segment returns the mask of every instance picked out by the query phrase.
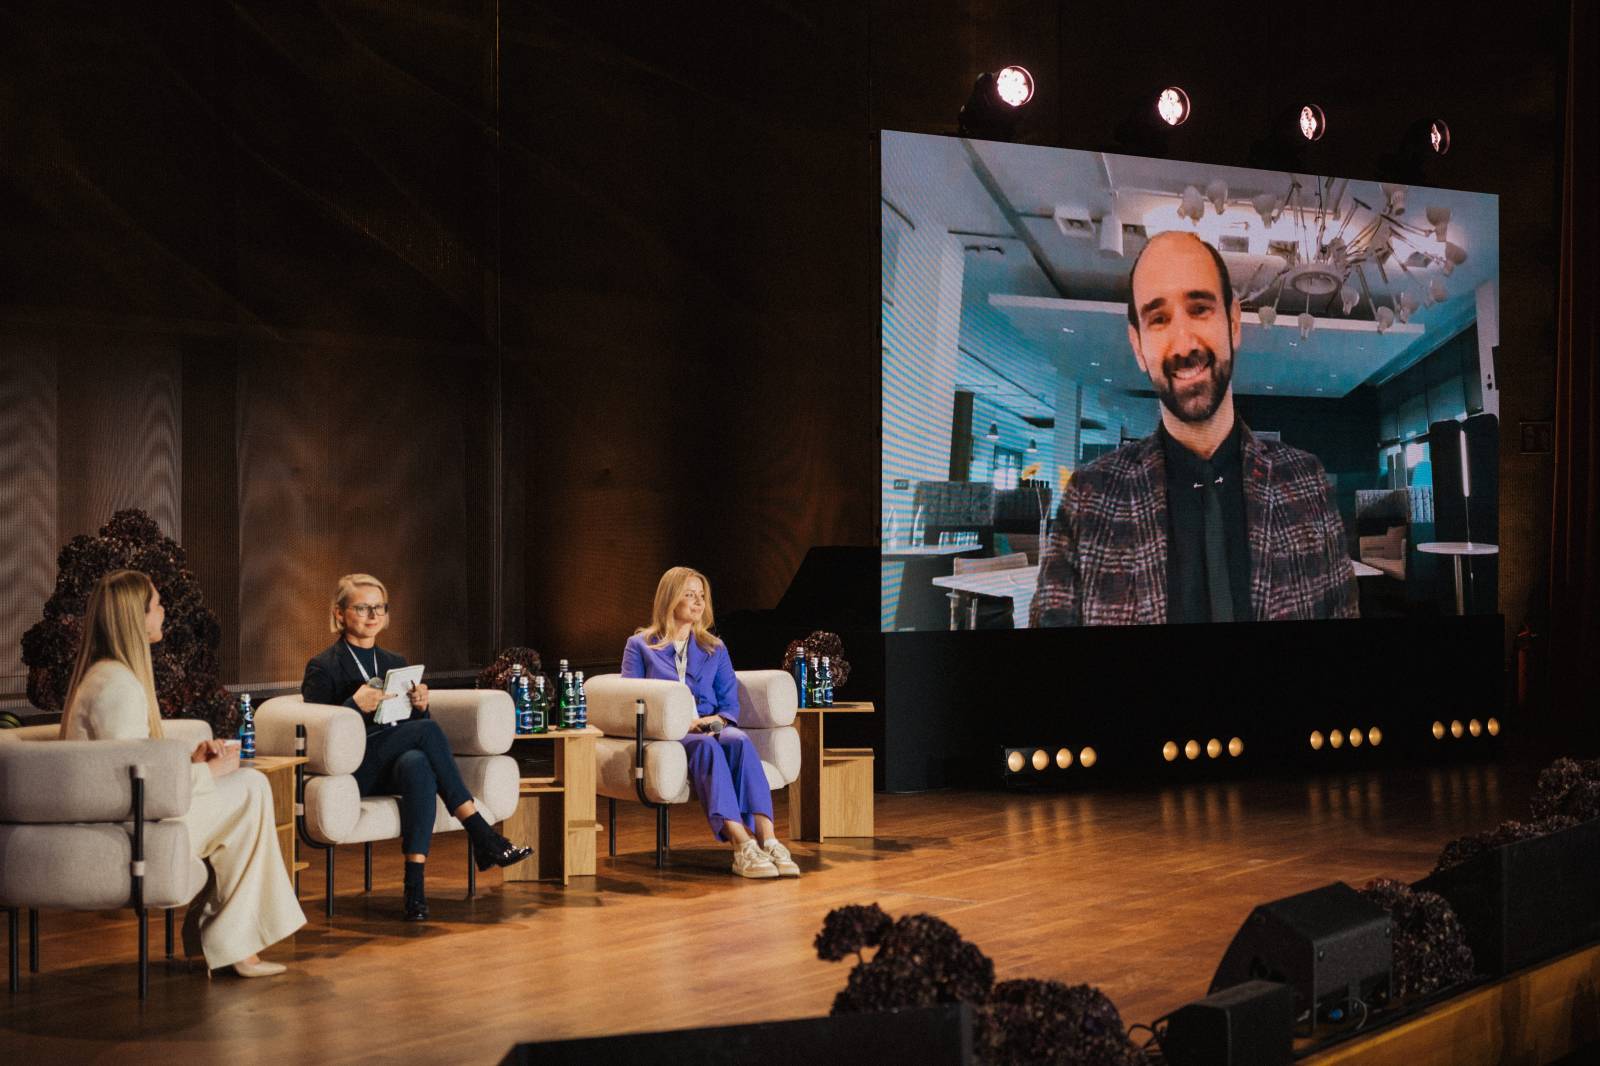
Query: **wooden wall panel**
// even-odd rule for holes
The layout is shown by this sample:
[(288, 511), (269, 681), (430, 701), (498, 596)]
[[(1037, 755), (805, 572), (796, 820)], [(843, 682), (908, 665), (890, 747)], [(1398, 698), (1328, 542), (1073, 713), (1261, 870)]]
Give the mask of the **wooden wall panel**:
[(0, 697), (23, 691), (27, 673), (21, 661), (20, 638), (37, 619), (54, 586), (56, 551), (57, 446), (56, 361), (40, 339), (0, 333)]
[(339, 574), (360, 571), (374, 574), (388, 584), (394, 614), (384, 644), (437, 671), (482, 666), (491, 649), (470, 643), (488, 591), (470, 580), (487, 531), (480, 502), (488, 497), (488, 471), (467, 466), (469, 426), (484, 417), (486, 362), (420, 352), (254, 344), (241, 353), (239, 378), (240, 678), (251, 683), (299, 679), (307, 659), (333, 640), (327, 628), (327, 604)]
[(138, 508), (147, 512), (166, 534), (182, 542), (181, 356), (171, 339), (78, 337), (60, 343), (58, 352), (59, 478), (57, 537), (63, 542), (80, 533), (93, 534), (119, 509)]

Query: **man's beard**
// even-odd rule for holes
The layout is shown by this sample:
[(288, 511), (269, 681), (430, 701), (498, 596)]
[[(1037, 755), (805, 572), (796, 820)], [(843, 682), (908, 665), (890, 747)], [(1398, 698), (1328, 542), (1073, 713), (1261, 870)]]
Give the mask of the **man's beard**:
[[(1215, 353), (1207, 347), (1198, 347), (1181, 356), (1172, 356), (1164, 361), (1161, 374), (1154, 383), (1162, 405), (1183, 423), (1201, 423), (1210, 419), (1218, 409), (1230, 383), (1234, 352), (1230, 336), (1228, 340), (1229, 351), (1226, 361), (1218, 360)], [(1207, 364), (1207, 369), (1197, 378), (1181, 383), (1174, 380), (1173, 373), (1200, 362)]]

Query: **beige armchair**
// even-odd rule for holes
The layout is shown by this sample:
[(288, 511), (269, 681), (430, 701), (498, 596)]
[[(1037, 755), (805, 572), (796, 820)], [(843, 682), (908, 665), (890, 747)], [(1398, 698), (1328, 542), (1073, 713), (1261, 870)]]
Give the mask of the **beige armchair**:
[(139, 998), (148, 997), (148, 909), (166, 909), (166, 956), (173, 957), (173, 908), (189, 903), (206, 886), (206, 866), (192, 854), (187, 826), (180, 820), (191, 804), (190, 754), (198, 741), (211, 738), (206, 722), (173, 720), (164, 723), (165, 740), (60, 741), (56, 725), (0, 731), (0, 908), (8, 912), (9, 982), (13, 991), (19, 984), (19, 908), (28, 909), (30, 972), (39, 971), (39, 909), (108, 910), (130, 907), (138, 918)]
[[(632, 679), (613, 674), (590, 678), (584, 683), (590, 723), (605, 735), (596, 740), (596, 792), (608, 799), (608, 854), (616, 856), (616, 800), (635, 798), (656, 814), (656, 866), (664, 866), (670, 841), (670, 807), (691, 800), (686, 750), (680, 742), (696, 721), (696, 703), (687, 685), (677, 681)], [(736, 671), (740, 704), (739, 727), (749, 734), (761, 758), (769, 785), (774, 793), (799, 778), (801, 757), (799, 735), (793, 724), (799, 706), (793, 677), (781, 670)]]
[(1407, 525), (1390, 526), (1383, 535), (1360, 536), (1359, 541), (1359, 556), (1361, 561), (1398, 580), (1404, 581), (1406, 576)]
[[(302, 844), (325, 853), (326, 916), (333, 916), (335, 854), (337, 845), (357, 843), (364, 845), (364, 888), (371, 891), (372, 842), (399, 838), (401, 829), (398, 799), (392, 796), (360, 796), (354, 773), (365, 755), (366, 721), (351, 707), (309, 704), (298, 696), (282, 696), (265, 701), (256, 712), (257, 750), (262, 755), (305, 755), (309, 762), (297, 769), (296, 801), (297, 831)], [(508, 755), (516, 728), (513, 707), (508, 693), (494, 690), (432, 690), (429, 713), (445, 733), (464, 781), (487, 822), (505, 821), (516, 809), (519, 790), (518, 763)], [(434, 834), (462, 829), (461, 823), (437, 800)], [(469, 899), (476, 892), (476, 870), (469, 848), (467, 866)]]

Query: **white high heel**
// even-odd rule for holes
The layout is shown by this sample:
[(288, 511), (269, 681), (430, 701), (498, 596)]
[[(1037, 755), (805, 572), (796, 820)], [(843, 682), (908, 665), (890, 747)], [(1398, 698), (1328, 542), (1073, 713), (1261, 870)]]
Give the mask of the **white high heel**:
[(287, 968), (284, 964), (257, 959), (256, 962), (241, 961), (233, 964), (233, 970), (240, 978), (252, 978), (274, 976), (285, 973)]

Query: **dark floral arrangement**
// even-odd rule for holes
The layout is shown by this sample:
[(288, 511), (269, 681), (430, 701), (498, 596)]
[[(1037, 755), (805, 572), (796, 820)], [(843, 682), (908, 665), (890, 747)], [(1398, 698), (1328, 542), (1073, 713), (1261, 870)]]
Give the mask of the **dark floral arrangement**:
[(1091, 1064), (1098, 1066), (1141, 1066), (1148, 1061), (1145, 1053), (1127, 1038), (1120, 1015), (1108, 997), (1088, 984), (1068, 986), (1056, 981), (1024, 979), (996, 983), (987, 1002), (978, 1012), (974, 1051), (989, 1066), (1021, 1066), (1040, 1063)]
[[(893, 919), (876, 904), (847, 906), (829, 912), (814, 944), (820, 959), (834, 962), (853, 954), (859, 959), (833, 1003), (832, 1014), (877, 1012), (961, 1002), (977, 1008), (976, 1048), (980, 1061), (992, 1066), (1031, 1063), (1058, 1063), (1067, 1066), (1144, 1066), (1147, 1057), (1125, 1035), (1120, 1016), (1108, 998), (1089, 985), (1067, 986), (1054, 981), (1016, 980), (995, 984), (993, 962), (947, 923), (928, 914), (915, 914)], [(869, 960), (862, 951), (877, 948)]]
[(1561, 814), (1530, 822), (1507, 820), (1493, 830), (1461, 837), (1447, 843), (1441, 852), (1433, 872), (1437, 873), (1468, 861), (1486, 852), (1505, 845), (1560, 831), (1579, 824), (1577, 819)]
[(481, 670), (476, 680), (476, 687), (482, 689), (504, 689), (510, 676), (512, 665), (520, 663), (532, 682), (533, 677), (543, 673), (540, 655), (536, 650), (527, 647), (513, 646), (501, 650), (490, 664)]
[(221, 634), (217, 616), (204, 605), (202, 592), (186, 565), (185, 551), (143, 511), (133, 509), (117, 511), (95, 537), (76, 535), (60, 550), (56, 588), (44, 607), (42, 619), (24, 634), (22, 641), (23, 662), (29, 667), (28, 698), (35, 707), (49, 711), (62, 710), (81, 638), (81, 617), (93, 589), (102, 576), (117, 569), (133, 569), (148, 574), (158, 591), (166, 611), (163, 640), (151, 648), (157, 698), (163, 718), (198, 718), (209, 722), (216, 737), (232, 737), (238, 730), (238, 713), (234, 698), (218, 683), (217, 651)]
[(1464, 928), (1447, 901), (1437, 894), (1418, 890), (1393, 879), (1376, 879), (1367, 884), (1360, 894), (1385, 909), (1390, 915), (1393, 959), (1392, 994), (1401, 999), (1424, 995), (1472, 978), (1474, 971), (1473, 955), (1466, 941)]
[(799, 655), (821, 658), (825, 656), (829, 658), (833, 687), (837, 689), (845, 684), (849, 677), (850, 665), (844, 656), (842, 641), (835, 633), (818, 630), (803, 639), (791, 641), (785, 651), (782, 665), (784, 670), (792, 673), (795, 659)]
[(1539, 773), (1535, 792), (1530, 805), (1530, 814), (1537, 820), (1564, 815), (1582, 822), (1600, 817), (1600, 759), (1580, 761), (1569, 758), (1560, 758)]

